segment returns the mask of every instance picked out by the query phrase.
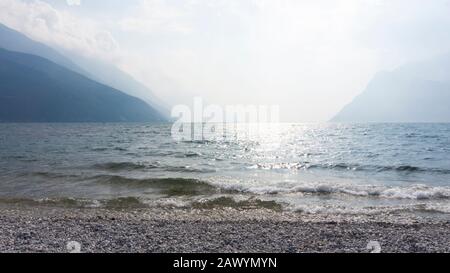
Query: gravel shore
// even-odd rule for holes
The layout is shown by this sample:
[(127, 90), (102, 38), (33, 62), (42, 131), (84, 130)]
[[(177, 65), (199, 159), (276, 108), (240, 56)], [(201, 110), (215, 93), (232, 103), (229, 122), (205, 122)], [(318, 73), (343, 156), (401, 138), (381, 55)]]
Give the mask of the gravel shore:
[(313, 215), (265, 210), (235, 210), (231, 209), (201, 210), (159, 209), (112, 210), (96, 209), (73, 209), (38, 207), (12, 208), (0, 208), (0, 252), (67, 252), (67, 242), (76, 241), (80, 243), (82, 252), (149, 252), (153, 253), (180, 252), (194, 253), (209, 252), (256, 252), (260, 253), (269, 252), (295, 253), (300, 252), (369, 252), (366, 248), (369, 241), (378, 241), (383, 252), (450, 252), (450, 223), (446, 221), (429, 221), (412, 217), (388, 216), (345, 216)]

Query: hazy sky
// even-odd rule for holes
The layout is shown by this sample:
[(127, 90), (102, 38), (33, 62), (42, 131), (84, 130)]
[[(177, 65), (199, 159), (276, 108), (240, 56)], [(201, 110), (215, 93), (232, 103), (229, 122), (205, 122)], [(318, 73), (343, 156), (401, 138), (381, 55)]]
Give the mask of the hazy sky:
[(324, 121), (329, 119), (363, 89), (376, 71), (392, 69), (406, 62), (423, 59), (450, 51), (450, 0), (444, 0), (273, 0), (44, 0), (0, 0), (0, 22), (50, 45), (112, 62), (150, 87), (159, 96), (171, 105), (178, 103), (192, 103), (192, 96), (201, 96), (210, 103), (227, 104), (279, 104), (283, 121)]

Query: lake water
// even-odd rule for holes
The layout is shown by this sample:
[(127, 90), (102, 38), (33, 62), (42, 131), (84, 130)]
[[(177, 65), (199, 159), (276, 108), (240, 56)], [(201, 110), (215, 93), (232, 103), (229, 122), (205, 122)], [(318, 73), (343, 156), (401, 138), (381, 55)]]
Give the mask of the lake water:
[(146, 207), (150, 206), (211, 208), (224, 206), (243, 208), (264, 207), (272, 209), (300, 211), (310, 213), (388, 213), (407, 212), (446, 216), (450, 213), (450, 124), (280, 124), (276, 132), (270, 132), (257, 139), (193, 141), (176, 142), (171, 137), (171, 124), (0, 124), (0, 202), (19, 204), (92, 207)]

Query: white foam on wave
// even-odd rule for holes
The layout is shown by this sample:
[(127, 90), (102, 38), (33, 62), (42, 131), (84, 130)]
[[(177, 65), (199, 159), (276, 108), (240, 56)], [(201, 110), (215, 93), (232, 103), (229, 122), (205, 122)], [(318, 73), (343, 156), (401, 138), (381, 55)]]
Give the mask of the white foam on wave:
[(400, 186), (363, 185), (358, 185), (354, 183), (348, 183), (340, 182), (316, 183), (295, 181), (273, 182), (244, 181), (233, 180), (219, 182), (211, 182), (216, 186), (228, 190), (261, 195), (267, 194), (272, 195), (279, 194), (300, 193), (313, 195), (314, 194), (343, 194), (358, 197), (366, 197), (392, 199), (430, 200), (437, 199), (450, 199), (450, 187), (436, 187), (418, 184), (414, 185)]
[(414, 185), (416, 186), (400, 188), (399, 187), (391, 188), (381, 191), (379, 195), (386, 198), (405, 199), (415, 199), (419, 200), (436, 199), (450, 199), (450, 189), (446, 187), (431, 187), (423, 185)]
[(450, 205), (448, 204), (436, 203), (438, 204), (412, 204), (393, 206), (347, 206), (331, 205), (309, 204), (291, 204), (285, 208), (290, 211), (299, 212), (309, 214), (326, 214), (339, 215), (343, 214), (350, 215), (371, 215), (388, 214), (402, 212), (417, 212), (419, 211), (433, 213), (441, 213), (446, 214), (450, 213)]
[(436, 212), (450, 214), (450, 204), (446, 203), (436, 203), (434, 204), (425, 204), (423, 210), (425, 211), (432, 212)]

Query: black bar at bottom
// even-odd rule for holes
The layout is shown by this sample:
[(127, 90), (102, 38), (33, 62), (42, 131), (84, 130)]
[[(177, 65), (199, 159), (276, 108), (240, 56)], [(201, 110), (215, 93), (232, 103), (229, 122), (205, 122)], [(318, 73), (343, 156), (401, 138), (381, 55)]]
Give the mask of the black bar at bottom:
[(143, 272), (245, 272), (286, 272), (290, 271), (301, 272), (309, 272), (319, 270), (351, 270), (365, 271), (369, 269), (384, 271), (387, 265), (397, 264), (401, 266), (403, 270), (412, 269), (424, 263), (426, 259), (432, 259), (430, 265), (435, 266), (448, 264), (449, 255), (445, 254), (53, 254), (2, 254), (0, 258), (0, 263), (4, 266), (10, 265), (17, 270), (24, 266), (36, 270), (41, 269), (46, 270), (65, 271), (69, 269), (85, 273), (85, 269), (94, 270), (123, 270), (127, 272), (134, 269)]

